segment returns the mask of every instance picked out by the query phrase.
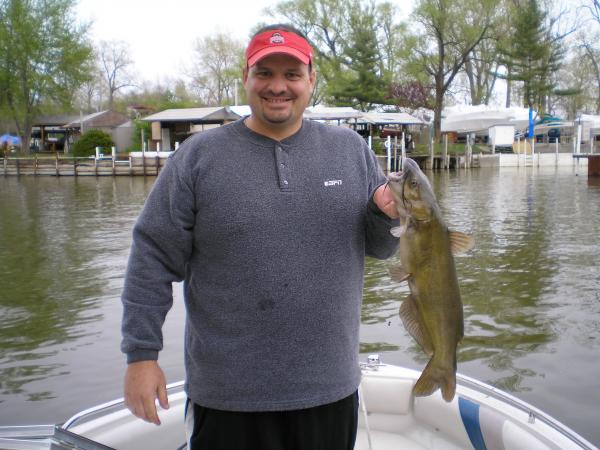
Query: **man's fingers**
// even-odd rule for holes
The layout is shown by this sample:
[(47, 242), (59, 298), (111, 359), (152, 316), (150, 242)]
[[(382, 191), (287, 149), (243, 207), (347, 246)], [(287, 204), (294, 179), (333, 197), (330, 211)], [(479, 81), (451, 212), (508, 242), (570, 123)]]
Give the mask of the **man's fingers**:
[(168, 402), (165, 378), (163, 373), (156, 361), (151, 360), (132, 363), (128, 365), (125, 377), (125, 404), (135, 416), (160, 426), (160, 420), (157, 413), (156, 398), (164, 409), (168, 408)]
[(143, 408), (144, 412), (144, 417), (140, 417), (148, 422), (154, 423), (156, 426), (161, 424), (160, 420), (158, 416), (157, 409), (153, 398), (153, 400), (149, 402), (148, 401), (144, 402)]
[(160, 384), (158, 388), (158, 398), (160, 406), (164, 409), (168, 409), (169, 407), (168, 396), (166, 387), (164, 384)]
[(393, 195), (389, 189), (387, 189), (387, 185), (381, 185), (375, 192), (373, 196), (373, 200), (378, 207), (382, 211), (392, 219), (398, 218), (398, 213)]

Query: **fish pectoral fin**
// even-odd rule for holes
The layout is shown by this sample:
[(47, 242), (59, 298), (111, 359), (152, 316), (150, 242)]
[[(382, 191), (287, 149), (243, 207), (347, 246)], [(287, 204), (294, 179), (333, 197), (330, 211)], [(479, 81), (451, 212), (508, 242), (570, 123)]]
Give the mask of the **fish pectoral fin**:
[(397, 227), (393, 227), (390, 229), (390, 233), (395, 237), (400, 238), (406, 231), (407, 227), (406, 225), (402, 225)]
[(389, 272), (391, 277), (393, 281), (400, 282), (407, 281), (411, 276), (411, 274), (406, 272), (404, 268), (401, 266), (397, 266), (389, 269)]
[(451, 252), (455, 255), (467, 252), (473, 248), (475, 243), (473, 237), (464, 233), (456, 231), (449, 231), (450, 244)]
[(425, 353), (431, 356), (435, 351), (428, 332), (422, 323), (418, 310), (417, 305), (412, 295), (409, 294), (401, 304), (399, 314), (405, 328), (409, 333), (422, 348)]

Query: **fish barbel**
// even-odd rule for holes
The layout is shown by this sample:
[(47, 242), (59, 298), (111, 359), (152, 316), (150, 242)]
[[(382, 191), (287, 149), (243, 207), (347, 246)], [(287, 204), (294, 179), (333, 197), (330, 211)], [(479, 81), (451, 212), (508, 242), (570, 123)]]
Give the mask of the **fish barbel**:
[(462, 233), (449, 231), (442, 218), (438, 204), (429, 181), (414, 160), (405, 158), (402, 172), (388, 176), (388, 186), (392, 191), (400, 218), (400, 226), (391, 229), (391, 233), (400, 239), (399, 253), (401, 265), (389, 270), (394, 281), (407, 281), (411, 292), (400, 306), (400, 317), (408, 332), (431, 358), (412, 390), (416, 396), (428, 396), (440, 387), (443, 399), (449, 402), (454, 398), (456, 386), (456, 349), (463, 336), (463, 310), (453, 255), (470, 249), (473, 245), (472, 238)]

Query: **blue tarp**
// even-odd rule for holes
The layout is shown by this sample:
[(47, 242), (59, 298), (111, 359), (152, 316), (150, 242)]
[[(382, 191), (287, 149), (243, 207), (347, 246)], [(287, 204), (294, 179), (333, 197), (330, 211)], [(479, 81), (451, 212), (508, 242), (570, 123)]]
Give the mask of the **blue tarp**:
[(7, 145), (20, 146), (21, 144), (21, 138), (17, 136), (9, 135), (11, 134), (5, 134), (1, 136), (0, 137), (0, 145), (9, 144)]

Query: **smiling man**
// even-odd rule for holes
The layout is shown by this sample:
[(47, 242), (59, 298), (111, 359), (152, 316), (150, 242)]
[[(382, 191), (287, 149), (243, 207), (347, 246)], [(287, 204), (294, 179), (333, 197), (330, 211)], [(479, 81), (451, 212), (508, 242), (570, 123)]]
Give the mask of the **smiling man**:
[(183, 280), (186, 308), (185, 343), (186, 392), (189, 398), (186, 414), (188, 445), (191, 450), (317, 450), (352, 450), (356, 434), (360, 372), (358, 362), (360, 316), (365, 255), (384, 259), (395, 253), (398, 241), (390, 233), (396, 209), (374, 155), (359, 135), (346, 128), (330, 126), (302, 119), (316, 82), (311, 45), (297, 30), (282, 24), (261, 29), (248, 44), (243, 80), (252, 114), (229, 125), (194, 135), (173, 154), (158, 178), (136, 223), (123, 295), (122, 351), (126, 353), (125, 402), (133, 413), (144, 420), (160, 424), (154, 400), (168, 408), (164, 375), (157, 361), (162, 345), (161, 325), (172, 304), (171, 282)]
[[(303, 113), (308, 104), (316, 82), (316, 74), (312, 67), (312, 49), (306, 40), (293, 32), (282, 30), (274, 30), (260, 33), (254, 37), (246, 52), (247, 64), (243, 74), (244, 83), (252, 113), (246, 121), (247, 126), (258, 133), (279, 140), (283, 139), (295, 133), (301, 128)], [(281, 53), (282, 48), (290, 49), (294, 52)]]

